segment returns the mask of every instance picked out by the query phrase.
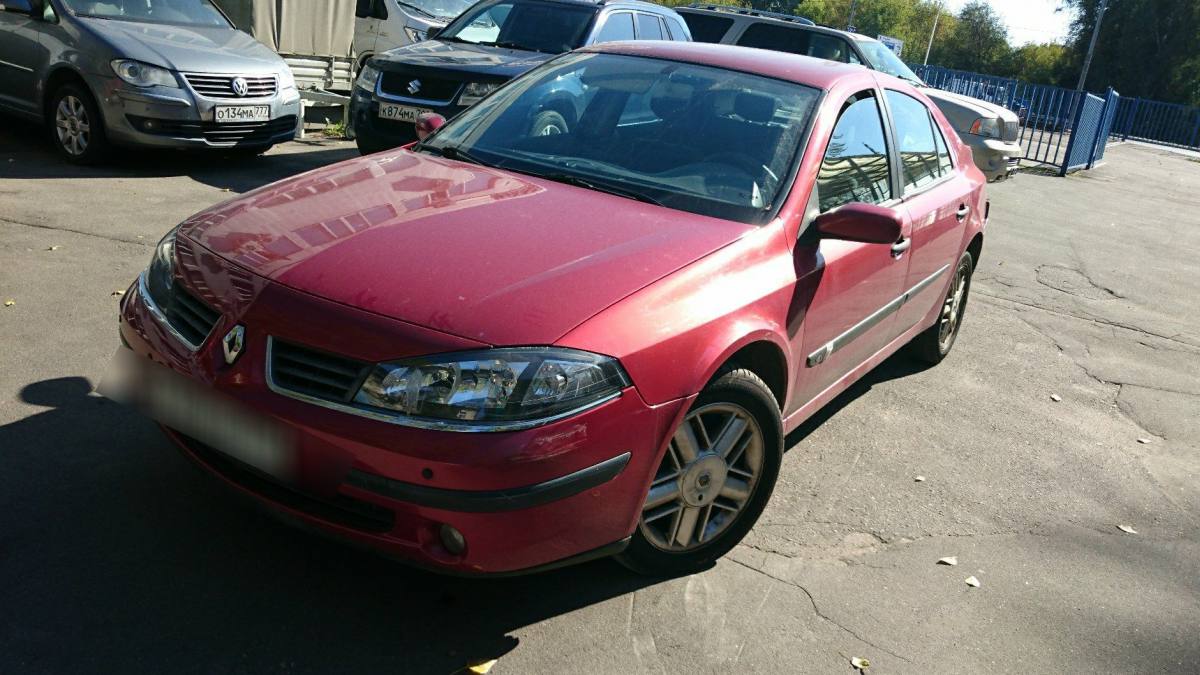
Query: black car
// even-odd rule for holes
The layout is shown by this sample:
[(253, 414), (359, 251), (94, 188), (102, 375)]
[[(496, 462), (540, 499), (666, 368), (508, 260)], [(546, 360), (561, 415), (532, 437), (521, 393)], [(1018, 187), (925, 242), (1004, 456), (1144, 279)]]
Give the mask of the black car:
[[(594, 43), (624, 40), (692, 40), (683, 18), (669, 8), (635, 0), (482, 0), (429, 39), (373, 57), (363, 69), (355, 85), (351, 105), (351, 126), (361, 152), (368, 154), (416, 141), (414, 123), (419, 114), (432, 111), (449, 118), (483, 98), (498, 86), (561, 53)], [(576, 122), (584, 94), (578, 82), (561, 82), (545, 93), (538, 108), (529, 112), (529, 123), (536, 134), (564, 133)]]

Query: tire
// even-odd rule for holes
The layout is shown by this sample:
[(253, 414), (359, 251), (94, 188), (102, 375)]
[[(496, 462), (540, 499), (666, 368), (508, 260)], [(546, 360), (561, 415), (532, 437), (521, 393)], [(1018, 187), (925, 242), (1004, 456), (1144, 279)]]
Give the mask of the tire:
[(537, 136), (561, 134), (568, 133), (569, 127), (567, 122), (563, 115), (556, 111), (552, 110), (543, 110), (537, 114), (534, 118), (530, 128), (530, 136)]
[(910, 345), (912, 354), (918, 359), (933, 365), (940, 363), (949, 353), (955, 342), (965, 316), (974, 262), (970, 251), (965, 251), (960, 258), (937, 319), (934, 324), (913, 339)]
[(393, 146), (373, 143), (367, 140), (362, 135), (357, 135), (355, 139), (356, 145), (361, 155), (365, 156), (390, 149)]
[[(676, 576), (705, 570), (742, 540), (759, 518), (775, 486), (783, 455), (782, 421), (778, 404), (766, 384), (750, 370), (727, 366), (704, 389), (673, 436), (654, 476), (636, 529), (626, 550), (616, 557), (619, 562), (637, 573), (658, 576)], [(722, 428), (732, 430), (729, 442), (723, 444)], [(699, 453), (688, 453), (687, 446), (693, 443), (701, 449)], [(742, 426), (724, 427), (735, 418)], [(687, 453), (695, 457), (686, 462)], [(733, 458), (728, 463), (721, 455)]]
[(50, 139), (59, 155), (73, 163), (85, 165), (96, 164), (106, 159), (110, 148), (105, 134), (104, 123), (94, 99), (86, 87), (78, 83), (70, 82), (59, 87), (53, 94), (49, 111), (49, 131)]

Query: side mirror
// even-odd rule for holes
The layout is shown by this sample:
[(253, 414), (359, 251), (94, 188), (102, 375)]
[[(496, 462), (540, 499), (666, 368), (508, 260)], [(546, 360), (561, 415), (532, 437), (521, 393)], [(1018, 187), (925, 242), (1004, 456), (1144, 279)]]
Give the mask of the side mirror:
[(415, 123), (415, 128), (416, 134), (419, 140), (423, 141), (428, 137), (439, 129), (446, 123), (446, 119), (440, 114), (429, 112), (419, 114)]
[(822, 238), (867, 243), (891, 244), (899, 241), (902, 233), (902, 221), (900, 216), (895, 210), (865, 203), (850, 203), (818, 216), (813, 223), (817, 233)]

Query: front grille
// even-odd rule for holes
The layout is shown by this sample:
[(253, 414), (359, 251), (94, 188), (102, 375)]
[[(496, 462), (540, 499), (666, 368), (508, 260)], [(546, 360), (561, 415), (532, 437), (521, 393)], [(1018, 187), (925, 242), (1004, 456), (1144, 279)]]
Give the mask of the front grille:
[(176, 281), (163, 287), (147, 282), (147, 288), (149, 297), (170, 326), (192, 346), (197, 347), (201, 345), (212, 331), (220, 317), (220, 313), (206, 305), (186, 290)]
[(1020, 132), (1020, 121), (1005, 121), (1002, 133), (1002, 139), (1008, 142), (1013, 142), (1018, 139)]
[(271, 338), (270, 380), (276, 387), (300, 394), (328, 401), (347, 403), (351, 401), (370, 369), (370, 364)]
[[(276, 75), (257, 76), (217, 75), (190, 73), (184, 73), (184, 77), (192, 88), (199, 94), (208, 98), (225, 99), (261, 98), (274, 96), (277, 89)], [(247, 93), (243, 96), (239, 96), (234, 90), (233, 81), (239, 76), (247, 83)]]
[(328, 522), (363, 531), (374, 532), (387, 532), (393, 530), (395, 523), (395, 513), (387, 508), (338, 493), (328, 496), (317, 496), (280, 483), (263, 473), (195, 439), (171, 430), (193, 454), (212, 470), (231, 482), (270, 501)]
[[(430, 77), (417, 77), (410, 73), (396, 72), (384, 72), (381, 77), (380, 90), (386, 94), (411, 99), (442, 103), (447, 103), (454, 99), (462, 85), (461, 81)], [(413, 93), (409, 91), (410, 83), (419, 82), (419, 88), (417, 92)]]
[(202, 139), (216, 145), (231, 146), (243, 146), (266, 145), (278, 137), (293, 132), (296, 127), (296, 116), (286, 116), (266, 122), (246, 122), (219, 124), (215, 122), (200, 122), (152, 119), (129, 115), (128, 120), (136, 129), (150, 134), (180, 138)]

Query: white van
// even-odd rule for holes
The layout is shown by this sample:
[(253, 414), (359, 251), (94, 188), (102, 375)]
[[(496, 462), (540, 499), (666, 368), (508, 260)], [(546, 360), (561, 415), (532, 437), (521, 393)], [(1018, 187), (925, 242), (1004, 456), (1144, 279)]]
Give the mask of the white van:
[(441, 28), (473, 4), (474, 0), (357, 0), (354, 42), (359, 68), (373, 55), (424, 40), (431, 28)]

